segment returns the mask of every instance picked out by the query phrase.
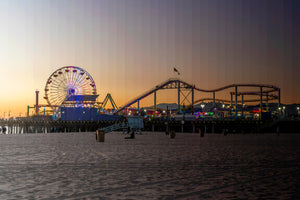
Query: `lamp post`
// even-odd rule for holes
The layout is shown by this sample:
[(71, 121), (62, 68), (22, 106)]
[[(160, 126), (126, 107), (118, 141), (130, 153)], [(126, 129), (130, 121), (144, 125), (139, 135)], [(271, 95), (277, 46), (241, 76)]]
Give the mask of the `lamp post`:
[(299, 118), (299, 109), (300, 109), (298, 105), (297, 110), (297, 115)]
[(203, 113), (203, 108), (206, 106), (202, 103), (201, 105), (202, 111)]
[(285, 108), (287, 107), (283, 106), (283, 116), (285, 119)]

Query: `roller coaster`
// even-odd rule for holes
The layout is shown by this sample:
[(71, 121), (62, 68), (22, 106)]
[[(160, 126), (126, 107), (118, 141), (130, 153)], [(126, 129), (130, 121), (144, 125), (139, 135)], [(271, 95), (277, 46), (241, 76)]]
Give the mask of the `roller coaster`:
[[(156, 102), (156, 94), (158, 90), (171, 89), (177, 89), (178, 105), (178, 113), (180, 110), (180, 106), (184, 100), (186, 100), (191, 94), (191, 103), (189, 106), (193, 112), (196, 103), (205, 101), (210, 99), (213, 103), (214, 108), (216, 104), (216, 101), (226, 103), (230, 103), (230, 106), (235, 106), (235, 118), (237, 117), (238, 109), (238, 104), (244, 105), (244, 103), (249, 102), (260, 102), (260, 115), (262, 111), (262, 107), (263, 103), (268, 104), (269, 101), (277, 100), (280, 107), (280, 88), (276, 86), (272, 85), (258, 84), (233, 84), (229, 85), (219, 88), (211, 90), (200, 89), (194, 85), (188, 83), (177, 78), (171, 78), (149, 90), (130, 101), (124, 105), (115, 110), (114, 114), (119, 113), (125, 109), (136, 103), (138, 104), (138, 113), (140, 113), (140, 101), (145, 98), (154, 93), (154, 114), (157, 109)], [(233, 89), (235, 90), (230, 92), (230, 99), (216, 99), (216, 93), (229, 89)], [(202, 98), (195, 100), (195, 91), (200, 92), (208, 93), (212, 94), (212, 98)], [(257, 98), (248, 99), (244, 99), (245, 96), (254, 96)], [(190, 92), (186, 95), (182, 94), (182, 90), (187, 90)], [(245, 91), (240, 90), (242, 88), (249, 88)], [(181, 95), (183, 95), (183, 99), (181, 102)], [(242, 97), (239, 101), (238, 97)], [(256, 91), (251, 91), (254, 89)]]

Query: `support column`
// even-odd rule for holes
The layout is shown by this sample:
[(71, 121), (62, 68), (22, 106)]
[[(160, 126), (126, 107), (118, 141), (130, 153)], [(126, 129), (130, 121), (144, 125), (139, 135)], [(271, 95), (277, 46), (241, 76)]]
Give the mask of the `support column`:
[(215, 90), (213, 93), (213, 108), (215, 108)]
[(244, 95), (242, 93), (242, 119), (244, 116)]
[(140, 116), (140, 110), (139, 99), (138, 102), (138, 116)]
[(281, 96), (280, 95), (280, 90), (278, 87), (278, 113), (280, 118), (281, 116), (281, 110), (279, 109), (281, 105), (281, 99), (280, 101)]
[(36, 115), (40, 114), (39, 113), (39, 91), (38, 90), (34, 91), (36, 92), (36, 106), (35, 104), (36, 111)]
[(180, 111), (180, 81), (177, 81), (178, 87), (178, 114)]
[(238, 90), (236, 85), (235, 87), (235, 119), (237, 119), (238, 106), (237, 101), (237, 96)]
[(261, 86), (260, 89), (260, 119), (262, 119), (262, 107), (263, 109), (262, 100), (262, 94), (263, 90)]
[(156, 105), (156, 91), (154, 91), (154, 118), (156, 118), (156, 108), (157, 110)]
[(281, 105), (281, 102), (280, 89), (278, 89), (278, 107), (282, 106)]
[(233, 99), (233, 93), (231, 91), (230, 95), (231, 93), (231, 97), (230, 110), (230, 114), (232, 117), (232, 113)]
[(270, 94), (266, 93), (266, 108), (267, 112), (269, 112), (268, 103), (268, 95)]
[(194, 88), (192, 88), (192, 116), (194, 113)]

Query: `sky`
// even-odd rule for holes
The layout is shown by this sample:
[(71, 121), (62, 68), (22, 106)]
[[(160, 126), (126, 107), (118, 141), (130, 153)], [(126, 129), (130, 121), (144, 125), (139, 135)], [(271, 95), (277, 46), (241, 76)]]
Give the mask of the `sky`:
[[(179, 78), (202, 89), (213, 89), (235, 83), (258, 83), (275, 85), (281, 88), (281, 103), (300, 103), (300, 91), (297, 87), (300, 83), (299, 75), (300, 69), (300, 2), (295, 0), (158, 0), (0, 0), (0, 63), (1, 71), (0, 88), (1, 92), (0, 103), (0, 117), (10, 114), (12, 116), (24, 116), (27, 110), (27, 105), (35, 105), (35, 90), (40, 90), (40, 103), (46, 103), (42, 98), (44, 94), (44, 88), (47, 80), (54, 71), (64, 66), (77, 66), (83, 68), (92, 76), (95, 81), (100, 102), (110, 92), (119, 107), (123, 104), (169, 78), (177, 76), (173, 71), (174, 66), (181, 72)], [(162, 102), (165, 95), (161, 92), (160, 97)]]

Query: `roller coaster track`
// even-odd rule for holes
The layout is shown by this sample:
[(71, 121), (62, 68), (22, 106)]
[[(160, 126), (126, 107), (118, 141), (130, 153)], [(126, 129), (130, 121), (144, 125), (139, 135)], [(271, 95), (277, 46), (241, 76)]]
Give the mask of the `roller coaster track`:
[[(269, 89), (263, 91), (262, 94), (259, 92), (240, 92), (236, 94), (239, 95), (259, 95), (266, 96), (270, 97), (269, 100), (278, 99), (280, 95), (268, 94), (273, 92), (280, 91), (280, 88), (276, 86), (271, 85), (259, 84), (233, 84), (229, 85), (219, 88), (211, 90), (207, 90), (198, 88), (194, 85), (187, 83), (186, 82), (176, 78), (170, 78), (162, 83), (147, 91), (141, 95), (133, 99), (121, 107), (116, 110), (115, 110), (114, 114), (115, 114), (121, 111), (142, 99), (145, 98), (158, 90), (163, 89), (174, 89), (179, 87), (182, 88), (189, 89), (193, 89), (200, 92), (212, 93), (217, 92), (231, 88), (240, 87), (250, 87), (265, 88)], [(248, 102), (258, 101), (256, 100), (248, 100)], [(235, 92), (231, 92), (231, 94), (235, 94)], [(223, 100), (224, 102), (228, 100)], [(199, 100), (195, 101), (198, 102)]]
[(130, 101), (123, 106), (116, 110), (114, 113), (117, 113), (125, 109), (125, 108), (130, 106), (140, 100), (150, 95), (160, 89), (169, 89), (176, 88), (175, 84), (182, 83), (185, 87), (186, 88), (193, 88), (193, 86), (189, 84), (178, 79), (172, 78), (166, 81), (161, 83), (162, 84), (157, 85), (153, 88), (144, 93), (136, 98)]

